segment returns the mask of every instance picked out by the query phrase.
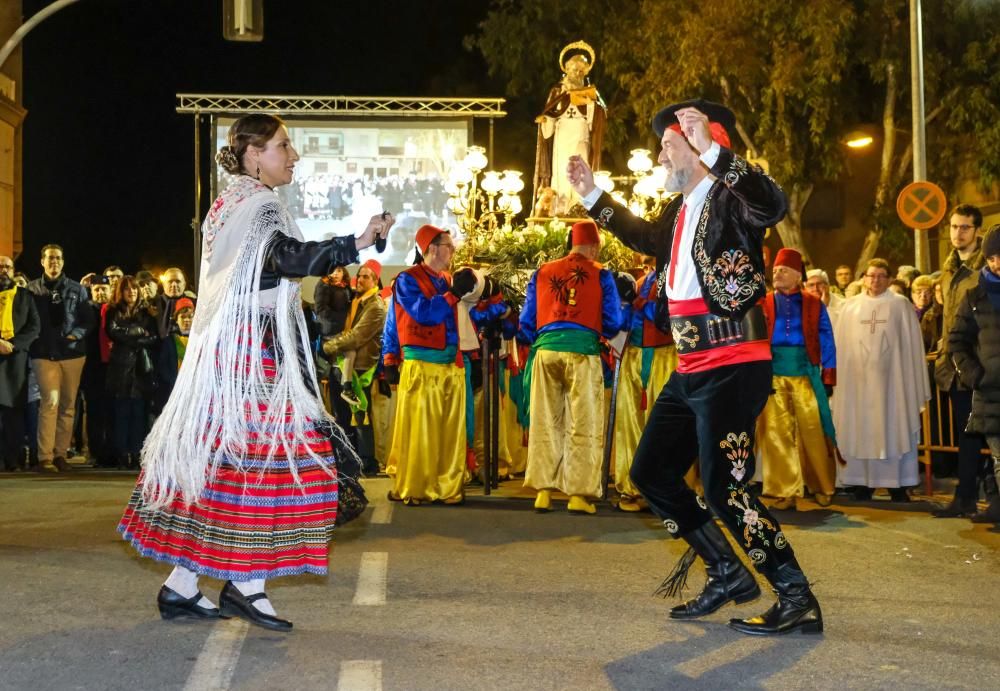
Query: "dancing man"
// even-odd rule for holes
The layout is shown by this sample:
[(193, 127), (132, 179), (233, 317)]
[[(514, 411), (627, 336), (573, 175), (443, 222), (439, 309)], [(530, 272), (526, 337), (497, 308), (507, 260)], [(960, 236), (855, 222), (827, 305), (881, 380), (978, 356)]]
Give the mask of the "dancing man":
[[(756, 304), (766, 292), (762, 244), (766, 228), (782, 220), (788, 208), (785, 193), (760, 168), (752, 166), (730, 149), (729, 133), (735, 129), (735, 117), (727, 107), (699, 99), (671, 105), (659, 112), (651, 123), (663, 147), (658, 159), (668, 171), (667, 190), (680, 193), (653, 222), (640, 219), (595, 186), (592, 170), (580, 157), (573, 157), (566, 172), (592, 217), (636, 251), (657, 257), (658, 299), (668, 301), (670, 326), (679, 358), (678, 366), (657, 398), (638, 447), (631, 471), (632, 480), (672, 536), (685, 539), (691, 548), (664, 585), (672, 593), (682, 585), (695, 554), (703, 558), (708, 576), (704, 590), (694, 599), (671, 610), (670, 617), (685, 619), (705, 616), (730, 602), (742, 603), (757, 598), (761, 590), (713, 520), (713, 513), (720, 518), (778, 594), (778, 602), (760, 617), (730, 620), (733, 629), (752, 634), (822, 631), (821, 610), (779, 524), (746, 485), (753, 476), (755, 423), (770, 394), (772, 373), (770, 348), (762, 309)], [(685, 472), (697, 457), (706, 497), (697, 496), (684, 481)]]

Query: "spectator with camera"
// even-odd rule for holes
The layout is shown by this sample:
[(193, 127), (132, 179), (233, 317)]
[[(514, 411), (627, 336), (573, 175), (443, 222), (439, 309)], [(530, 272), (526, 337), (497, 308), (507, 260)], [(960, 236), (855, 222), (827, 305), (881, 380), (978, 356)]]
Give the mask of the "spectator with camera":
[(111, 348), (111, 342), (106, 331), (107, 308), (112, 296), (112, 280), (104, 275), (91, 277), (89, 308), (93, 311), (93, 318), (97, 327), (89, 332), (86, 338), (86, 359), (83, 369), (80, 386), (86, 409), (86, 430), (90, 457), (97, 467), (112, 467), (114, 463), (114, 454), (111, 443), (111, 429), (113, 422), (112, 403), (106, 388), (106, 377)]

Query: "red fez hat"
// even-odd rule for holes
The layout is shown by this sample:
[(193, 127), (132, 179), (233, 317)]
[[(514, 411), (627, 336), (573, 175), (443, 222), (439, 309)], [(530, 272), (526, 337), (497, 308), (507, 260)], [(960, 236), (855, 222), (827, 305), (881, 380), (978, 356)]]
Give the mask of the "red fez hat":
[(592, 221), (587, 220), (574, 223), (571, 229), (571, 245), (574, 247), (584, 245), (600, 244), (600, 237), (597, 225)]
[(425, 255), (428, 247), (435, 238), (447, 231), (428, 224), (425, 224), (418, 229), (416, 233), (415, 239), (417, 247), (422, 255)]
[(801, 254), (797, 250), (785, 247), (779, 250), (774, 262), (774, 266), (784, 266), (794, 270), (801, 274), (805, 273)]
[(173, 310), (174, 315), (178, 314), (181, 310), (185, 309), (189, 309), (194, 310), (195, 306), (193, 301), (189, 298), (185, 297), (182, 297), (175, 302)]
[[(721, 146), (731, 149), (731, 144), (730, 139), (724, 127), (719, 123), (710, 121), (709, 126), (711, 138)], [(684, 135), (679, 124), (675, 123), (666, 128), (682, 136)]]
[(376, 279), (380, 279), (382, 267), (378, 261), (374, 259), (369, 259), (363, 264), (361, 268), (367, 268), (374, 273)]

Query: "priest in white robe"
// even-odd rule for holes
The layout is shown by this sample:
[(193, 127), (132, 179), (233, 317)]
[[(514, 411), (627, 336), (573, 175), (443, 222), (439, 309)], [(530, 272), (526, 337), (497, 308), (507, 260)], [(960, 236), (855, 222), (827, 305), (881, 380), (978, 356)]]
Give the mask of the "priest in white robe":
[(920, 330), (912, 304), (907, 299), (888, 290), (890, 277), (888, 263), (881, 259), (871, 259), (865, 272), (863, 293), (845, 302), (835, 326), (835, 340), (838, 350), (839, 387), (833, 402), (833, 420), (838, 433), (838, 447), (847, 464), (839, 468), (839, 480), (844, 486), (856, 486), (855, 497), (869, 498), (873, 488), (889, 488), (893, 501), (908, 501), (905, 487), (918, 484), (917, 447), (920, 433), (921, 411), (931, 395)]

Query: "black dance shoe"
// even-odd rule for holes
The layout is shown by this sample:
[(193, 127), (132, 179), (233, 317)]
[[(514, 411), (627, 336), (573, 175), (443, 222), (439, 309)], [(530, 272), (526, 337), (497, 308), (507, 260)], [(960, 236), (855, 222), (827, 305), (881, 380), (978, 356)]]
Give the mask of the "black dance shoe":
[(162, 619), (168, 620), (180, 617), (186, 617), (198, 619), (216, 619), (223, 618), (219, 609), (214, 607), (208, 608), (197, 605), (203, 595), (199, 592), (191, 598), (185, 598), (165, 585), (158, 592), (157, 604)]
[(762, 615), (748, 619), (731, 619), (729, 623), (730, 627), (743, 633), (754, 635), (779, 635), (797, 631), (804, 633), (821, 633), (823, 629), (823, 619), (819, 603), (811, 591), (807, 580), (794, 560), (771, 572), (762, 568), (774, 588), (778, 601)]
[(293, 626), (292, 622), (262, 612), (255, 607), (253, 603), (262, 599), (266, 599), (267, 595), (263, 592), (245, 596), (235, 587), (231, 581), (227, 581), (220, 594), (220, 606), (222, 614), (241, 618), (251, 623), (271, 630), (287, 632), (291, 630)]
[(755, 578), (733, 551), (724, 535), (714, 521), (710, 520), (701, 527), (682, 536), (704, 561), (707, 575), (705, 586), (699, 595), (683, 604), (673, 607), (668, 615), (673, 619), (693, 619), (713, 613), (729, 602), (742, 604), (758, 598), (762, 592)]

